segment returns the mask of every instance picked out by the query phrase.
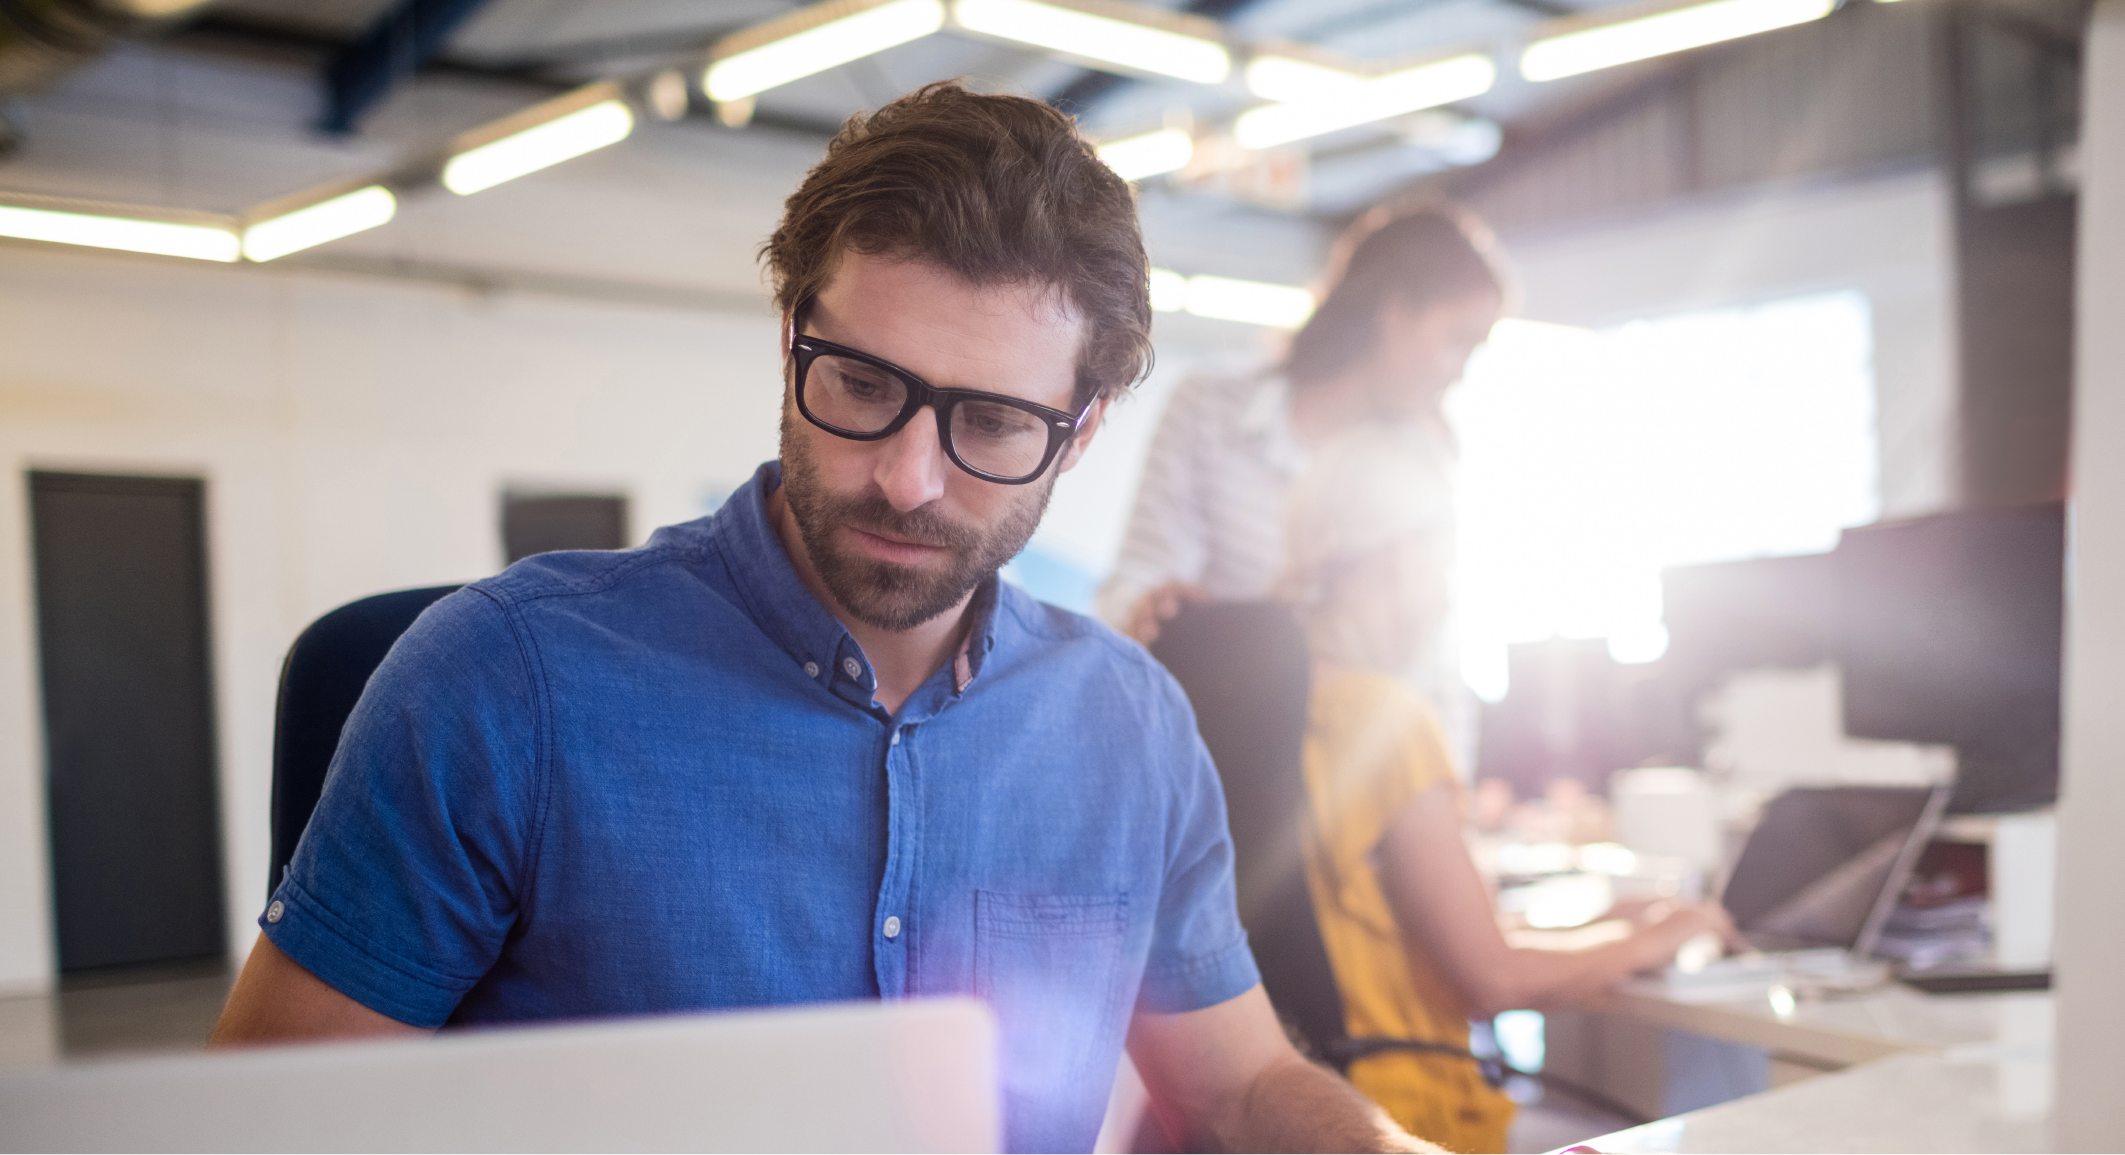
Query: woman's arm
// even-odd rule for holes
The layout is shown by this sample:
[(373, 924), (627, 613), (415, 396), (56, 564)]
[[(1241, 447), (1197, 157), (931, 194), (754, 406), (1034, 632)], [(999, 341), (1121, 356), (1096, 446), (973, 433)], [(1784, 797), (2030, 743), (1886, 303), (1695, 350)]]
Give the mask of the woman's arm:
[(1391, 822), (1379, 846), (1382, 885), (1405, 939), (1433, 959), (1476, 1014), (1488, 1017), (1503, 1010), (1573, 1001), (1605, 989), (1632, 972), (1664, 963), (1684, 941), (1707, 930), (1732, 938), (1732, 925), (1721, 908), (1707, 904), (1683, 906), (1624, 940), (1581, 951), (1520, 950), (1507, 944), (1497, 924), (1492, 898), (1463, 842), (1457, 797), (1450, 783), (1440, 783), (1417, 794)]

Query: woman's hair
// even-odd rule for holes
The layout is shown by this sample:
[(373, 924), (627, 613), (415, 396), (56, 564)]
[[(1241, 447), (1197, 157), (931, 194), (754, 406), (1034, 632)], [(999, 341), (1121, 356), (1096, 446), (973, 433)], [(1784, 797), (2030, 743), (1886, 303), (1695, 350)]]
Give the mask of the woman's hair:
[(1086, 326), (1077, 369), (1076, 407), (1122, 391), (1146, 374), (1151, 360), (1148, 266), (1130, 186), (1101, 162), (1071, 119), (1036, 99), (971, 92), (954, 81), (925, 86), (866, 115), (853, 116), (827, 146), (825, 157), (786, 201), (784, 218), (762, 249), (779, 309), (788, 317), (826, 284), (844, 253), (903, 256), (934, 264), (977, 286), (1027, 284), (1054, 287)]
[(1469, 212), (1454, 205), (1436, 204), (1398, 211), (1378, 208), (1356, 222), (1339, 242), (1331, 264), (1330, 288), (1310, 319), (1291, 340), (1283, 369), (1296, 387), (1327, 378), (1364, 357), (1377, 340), (1381, 307), (1393, 300), (1415, 310), (1480, 294), (1507, 296), (1509, 281), (1489, 230)]
[[(1421, 434), (1390, 426), (1360, 426), (1338, 435), (1311, 455), (1311, 464), (1294, 485), (1284, 511), (1284, 565), (1273, 596), (1291, 606), (1317, 658), (1352, 667), (1396, 673), (1414, 657), (1409, 637), (1395, 635), (1393, 627), (1404, 617), (1424, 618), (1432, 607), (1442, 612), (1454, 545), (1454, 514), (1446, 460), (1438, 450), (1420, 443)], [(1431, 585), (1388, 591), (1387, 596), (1412, 598), (1398, 605), (1382, 604), (1378, 585), (1346, 581), (1359, 568), (1378, 561), (1391, 550), (1407, 550), (1422, 558), (1423, 580)], [(1421, 625), (1435, 630), (1440, 622), (1430, 619)], [(1422, 606), (1416, 599), (1431, 599), (1437, 607)]]

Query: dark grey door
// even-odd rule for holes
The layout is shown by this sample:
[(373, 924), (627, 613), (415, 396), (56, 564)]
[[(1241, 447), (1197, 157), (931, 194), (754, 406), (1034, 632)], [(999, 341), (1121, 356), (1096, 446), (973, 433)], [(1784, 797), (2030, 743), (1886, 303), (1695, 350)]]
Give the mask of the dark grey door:
[(66, 972), (225, 954), (207, 615), (202, 483), (198, 480), (32, 472), (30, 482), (48, 768), (51, 848), (61, 970)]

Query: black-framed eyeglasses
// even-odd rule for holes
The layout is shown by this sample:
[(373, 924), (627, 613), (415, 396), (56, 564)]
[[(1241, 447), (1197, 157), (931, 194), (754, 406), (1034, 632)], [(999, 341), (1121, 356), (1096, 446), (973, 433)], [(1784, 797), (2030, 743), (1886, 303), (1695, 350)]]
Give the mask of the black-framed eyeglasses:
[(860, 441), (878, 441), (897, 433), (926, 405), (936, 414), (940, 444), (955, 465), (979, 479), (1001, 484), (1025, 484), (1038, 478), (1077, 432), (1091, 406), (1076, 414), (996, 393), (933, 387), (916, 375), (885, 360), (842, 345), (793, 331), (788, 342), (794, 365), (795, 396), (800, 413), (814, 425), (837, 436)]

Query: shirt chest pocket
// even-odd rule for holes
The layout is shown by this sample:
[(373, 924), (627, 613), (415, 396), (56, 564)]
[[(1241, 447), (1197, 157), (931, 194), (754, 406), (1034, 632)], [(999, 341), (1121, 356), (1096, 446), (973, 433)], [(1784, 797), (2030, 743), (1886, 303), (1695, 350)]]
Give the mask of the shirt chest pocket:
[(1084, 896), (1011, 894), (976, 891), (975, 981), (978, 994), (990, 1003), (999, 1020), (1007, 1110), (1054, 1109), (1080, 1089), (1104, 1099), (1126, 1026), (1120, 995), (1128, 919), (1126, 894)]

